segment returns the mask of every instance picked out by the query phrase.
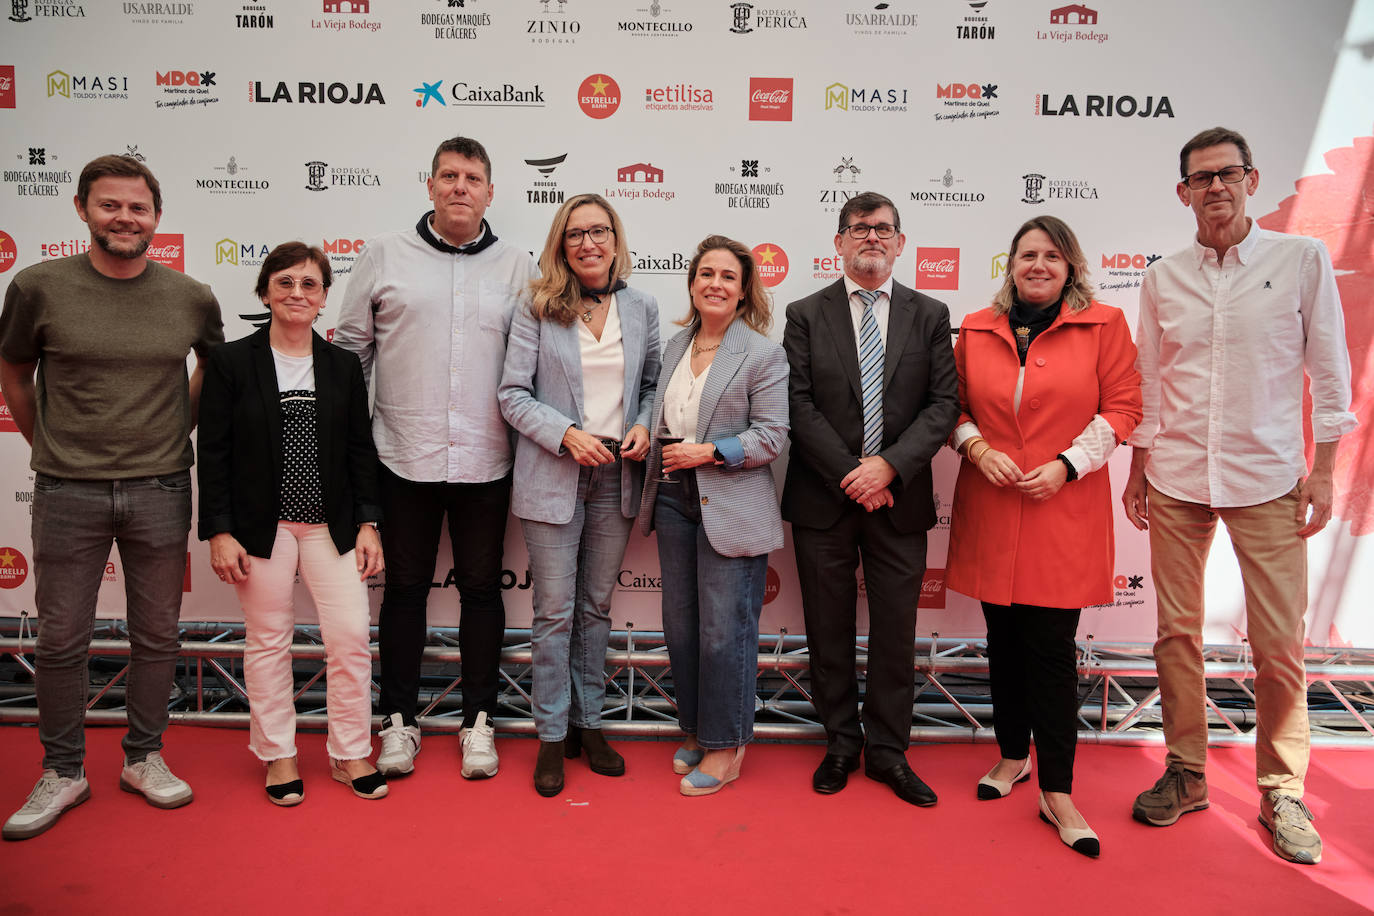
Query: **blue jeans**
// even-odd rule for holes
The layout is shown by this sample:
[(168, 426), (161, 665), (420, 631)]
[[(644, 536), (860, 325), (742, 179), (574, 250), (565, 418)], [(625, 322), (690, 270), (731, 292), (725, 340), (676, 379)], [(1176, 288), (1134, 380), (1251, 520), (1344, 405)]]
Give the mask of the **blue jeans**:
[(128, 732), (122, 744), (127, 758), (134, 763), (161, 749), (179, 646), (178, 632), (191, 514), (190, 472), (183, 471), (164, 476), (106, 481), (61, 479), (40, 473), (35, 475), (32, 533), (39, 624), (36, 651), (39, 734), (45, 750), (43, 767), (71, 777), (81, 771), (84, 755), (84, 715), (88, 692), (88, 652), (93, 633), (97, 595), (113, 543), (118, 543), (124, 573), (131, 652), (126, 685)]
[(564, 740), (570, 723), (580, 728), (600, 728), (605, 692), (605, 657), (610, 631), (610, 604), (633, 521), (623, 515), (621, 505), (621, 465), (619, 460), (607, 465), (581, 468), (573, 516), (566, 525), (522, 520), (533, 585), (533, 616), (532, 631), (533, 687), (532, 707), (540, 741)]
[(655, 525), (662, 577), (662, 621), (670, 658), (680, 727), (686, 734), (695, 734), (701, 747), (711, 749), (739, 747), (752, 740), (755, 711), (759, 622), (767, 576), (767, 555), (725, 558), (713, 549), (702, 524), (695, 480), (691, 472), (677, 472), (684, 482), (660, 485), (655, 508)]

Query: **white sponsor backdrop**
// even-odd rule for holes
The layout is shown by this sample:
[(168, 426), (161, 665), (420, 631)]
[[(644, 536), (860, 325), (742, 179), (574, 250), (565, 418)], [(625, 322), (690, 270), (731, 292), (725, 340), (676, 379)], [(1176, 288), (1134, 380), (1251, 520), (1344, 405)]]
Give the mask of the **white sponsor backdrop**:
[[(1222, 122), (1248, 135), (1263, 177), (1250, 211), (1267, 225), (1326, 236), (1341, 269), (1361, 400), (1369, 397), (1369, 236), (1340, 230), (1370, 171), (1370, 63), (1358, 51), (1374, 34), (1369, 2), (1096, 2), (1093, 7), (1021, 2), (802, 2), (779, 6), (691, 0), (235, 0), (158, 3), (81, 0), (13, 0), (0, 25), (0, 285), (26, 264), (83, 250), (88, 239), (70, 204), (81, 165), (99, 153), (137, 152), (161, 179), (165, 200), (159, 251), (216, 290), (231, 340), (248, 333), (262, 308), (250, 292), (263, 253), (292, 237), (327, 247), (339, 276), (330, 301), (337, 303), (358, 247), (378, 232), (412, 225), (427, 205), (423, 181), (436, 143), (457, 133), (482, 139), (494, 161), (495, 201), (487, 215), (498, 235), (532, 251), (540, 247), (558, 199), (585, 190), (608, 195), (624, 217), (637, 266), (631, 283), (658, 296), (667, 336), (686, 305), (684, 265), (699, 238), (716, 231), (760, 247), (773, 280), (779, 340), (784, 305), (840, 275), (831, 237), (845, 196), (873, 188), (898, 202), (907, 239), (896, 276), (949, 303), (954, 323), (985, 304), (999, 283), (1008, 239), (1023, 219), (1045, 211), (1066, 218), (1084, 245), (1103, 300), (1136, 317), (1136, 288), (1146, 262), (1188, 243), (1193, 221), (1174, 196), (1177, 148), (1197, 130)], [(1374, 645), (1374, 623), (1365, 610), (1371, 582), (1368, 541), (1351, 533), (1371, 529), (1364, 429), (1341, 447), (1341, 519), (1312, 543), (1313, 643)], [(0, 616), (32, 609), (28, 451), (20, 435), (0, 434)], [(1151, 641), (1155, 608), (1146, 540), (1118, 514), (1117, 605), (1085, 612), (1082, 633), (1109, 640)], [(983, 631), (975, 602), (942, 589), (948, 514), (957, 459), (946, 449), (934, 462), (942, 522), (930, 535), (929, 577), (919, 631), (974, 637)], [(658, 566), (653, 541), (633, 537), (613, 612), (615, 627), (658, 628)], [(1239, 575), (1222, 534), (1209, 571), (1209, 641), (1235, 643), (1244, 629)], [(232, 591), (211, 575), (204, 544), (190, 544), (186, 620), (233, 620), (241, 615)], [(764, 632), (802, 631), (791, 545), (770, 560), (777, 582), (761, 621)], [(530, 594), (518, 521), (511, 520), (506, 547), (508, 621), (528, 625)], [(430, 610), (436, 625), (458, 621), (444, 544)], [(123, 615), (122, 572), (115, 553), (100, 600), (101, 616)], [(1117, 493), (1129, 458), (1123, 449), (1111, 464)]]

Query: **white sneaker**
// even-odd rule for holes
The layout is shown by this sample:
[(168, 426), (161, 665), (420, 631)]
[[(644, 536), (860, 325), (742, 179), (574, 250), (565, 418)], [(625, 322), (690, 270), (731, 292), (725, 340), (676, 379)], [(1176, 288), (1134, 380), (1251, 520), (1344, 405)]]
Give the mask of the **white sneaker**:
[(126, 761), (120, 776), (120, 788), (126, 791), (143, 795), (148, 803), (158, 808), (171, 809), (190, 803), (193, 799), (193, 794), (190, 786), (171, 772), (159, 752), (152, 752), (142, 761), (131, 764)]
[(490, 724), (486, 711), (478, 712), (473, 727), (461, 729), (461, 741), (463, 756), (461, 774), (466, 779), (488, 778), (498, 774), (499, 760), (494, 743), (494, 727)]
[(414, 770), (414, 759), (421, 749), (421, 734), (418, 727), (404, 725), (402, 717), (399, 713), (393, 713), (385, 719), (387, 725), (378, 732), (381, 743), (381, 751), (376, 763), (378, 769), (385, 777), (409, 774)]
[(55, 770), (47, 769), (36, 783), (25, 804), (7, 820), (0, 831), (6, 840), (19, 840), (34, 837), (52, 827), (65, 811), (87, 800), (90, 796), (89, 785), (83, 771), (75, 777), (60, 777)]

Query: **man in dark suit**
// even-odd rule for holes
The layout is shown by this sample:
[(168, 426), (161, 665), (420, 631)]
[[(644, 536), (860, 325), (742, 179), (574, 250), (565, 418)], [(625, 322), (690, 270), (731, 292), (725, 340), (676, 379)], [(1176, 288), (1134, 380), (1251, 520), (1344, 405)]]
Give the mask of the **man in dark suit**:
[[(841, 210), (834, 248), (844, 261), (845, 278), (788, 306), (784, 343), (790, 365), (789, 394), (792, 444), (781, 513), (792, 525), (809, 647), (813, 701), (827, 733), (827, 754), (812, 778), (815, 791), (830, 795), (843, 789), (864, 750), (866, 775), (889, 785), (904, 801), (925, 807), (936, 803), (936, 794), (914, 774), (906, 760), (914, 695), (914, 646), (916, 609), (925, 567), (926, 531), (936, 522), (930, 463), (958, 418), (957, 381), (946, 305), (892, 281), (892, 267), (905, 244), (896, 207), (884, 196), (869, 191), (851, 198)], [(861, 718), (856, 668), (856, 570), (862, 554), (870, 621), (866, 695)]]

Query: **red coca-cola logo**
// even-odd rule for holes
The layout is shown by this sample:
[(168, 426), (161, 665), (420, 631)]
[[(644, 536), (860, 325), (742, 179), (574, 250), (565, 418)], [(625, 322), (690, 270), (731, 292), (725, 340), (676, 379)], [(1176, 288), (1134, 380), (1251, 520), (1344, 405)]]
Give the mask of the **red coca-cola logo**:
[(26, 580), (29, 569), (27, 561), (23, 554), (13, 547), (0, 547), (0, 588), (7, 589), (17, 588)]
[(146, 252), (149, 259), (182, 272), (185, 272), (184, 241), (184, 234), (155, 234)]
[(954, 290), (958, 289), (959, 267), (959, 248), (917, 247), (917, 266), (914, 285), (916, 289)]
[(2, 65), (0, 69), (0, 108), (15, 108), (16, 104), (14, 65)]
[(793, 110), (793, 78), (766, 78), (750, 77), (749, 119), (764, 121), (791, 121)]
[(924, 575), (918, 607), (929, 608), (946, 608), (946, 571), (943, 567), (939, 569), (927, 569)]
[(19, 429), (6, 402), (0, 396), (0, 432), (19, 432)]

